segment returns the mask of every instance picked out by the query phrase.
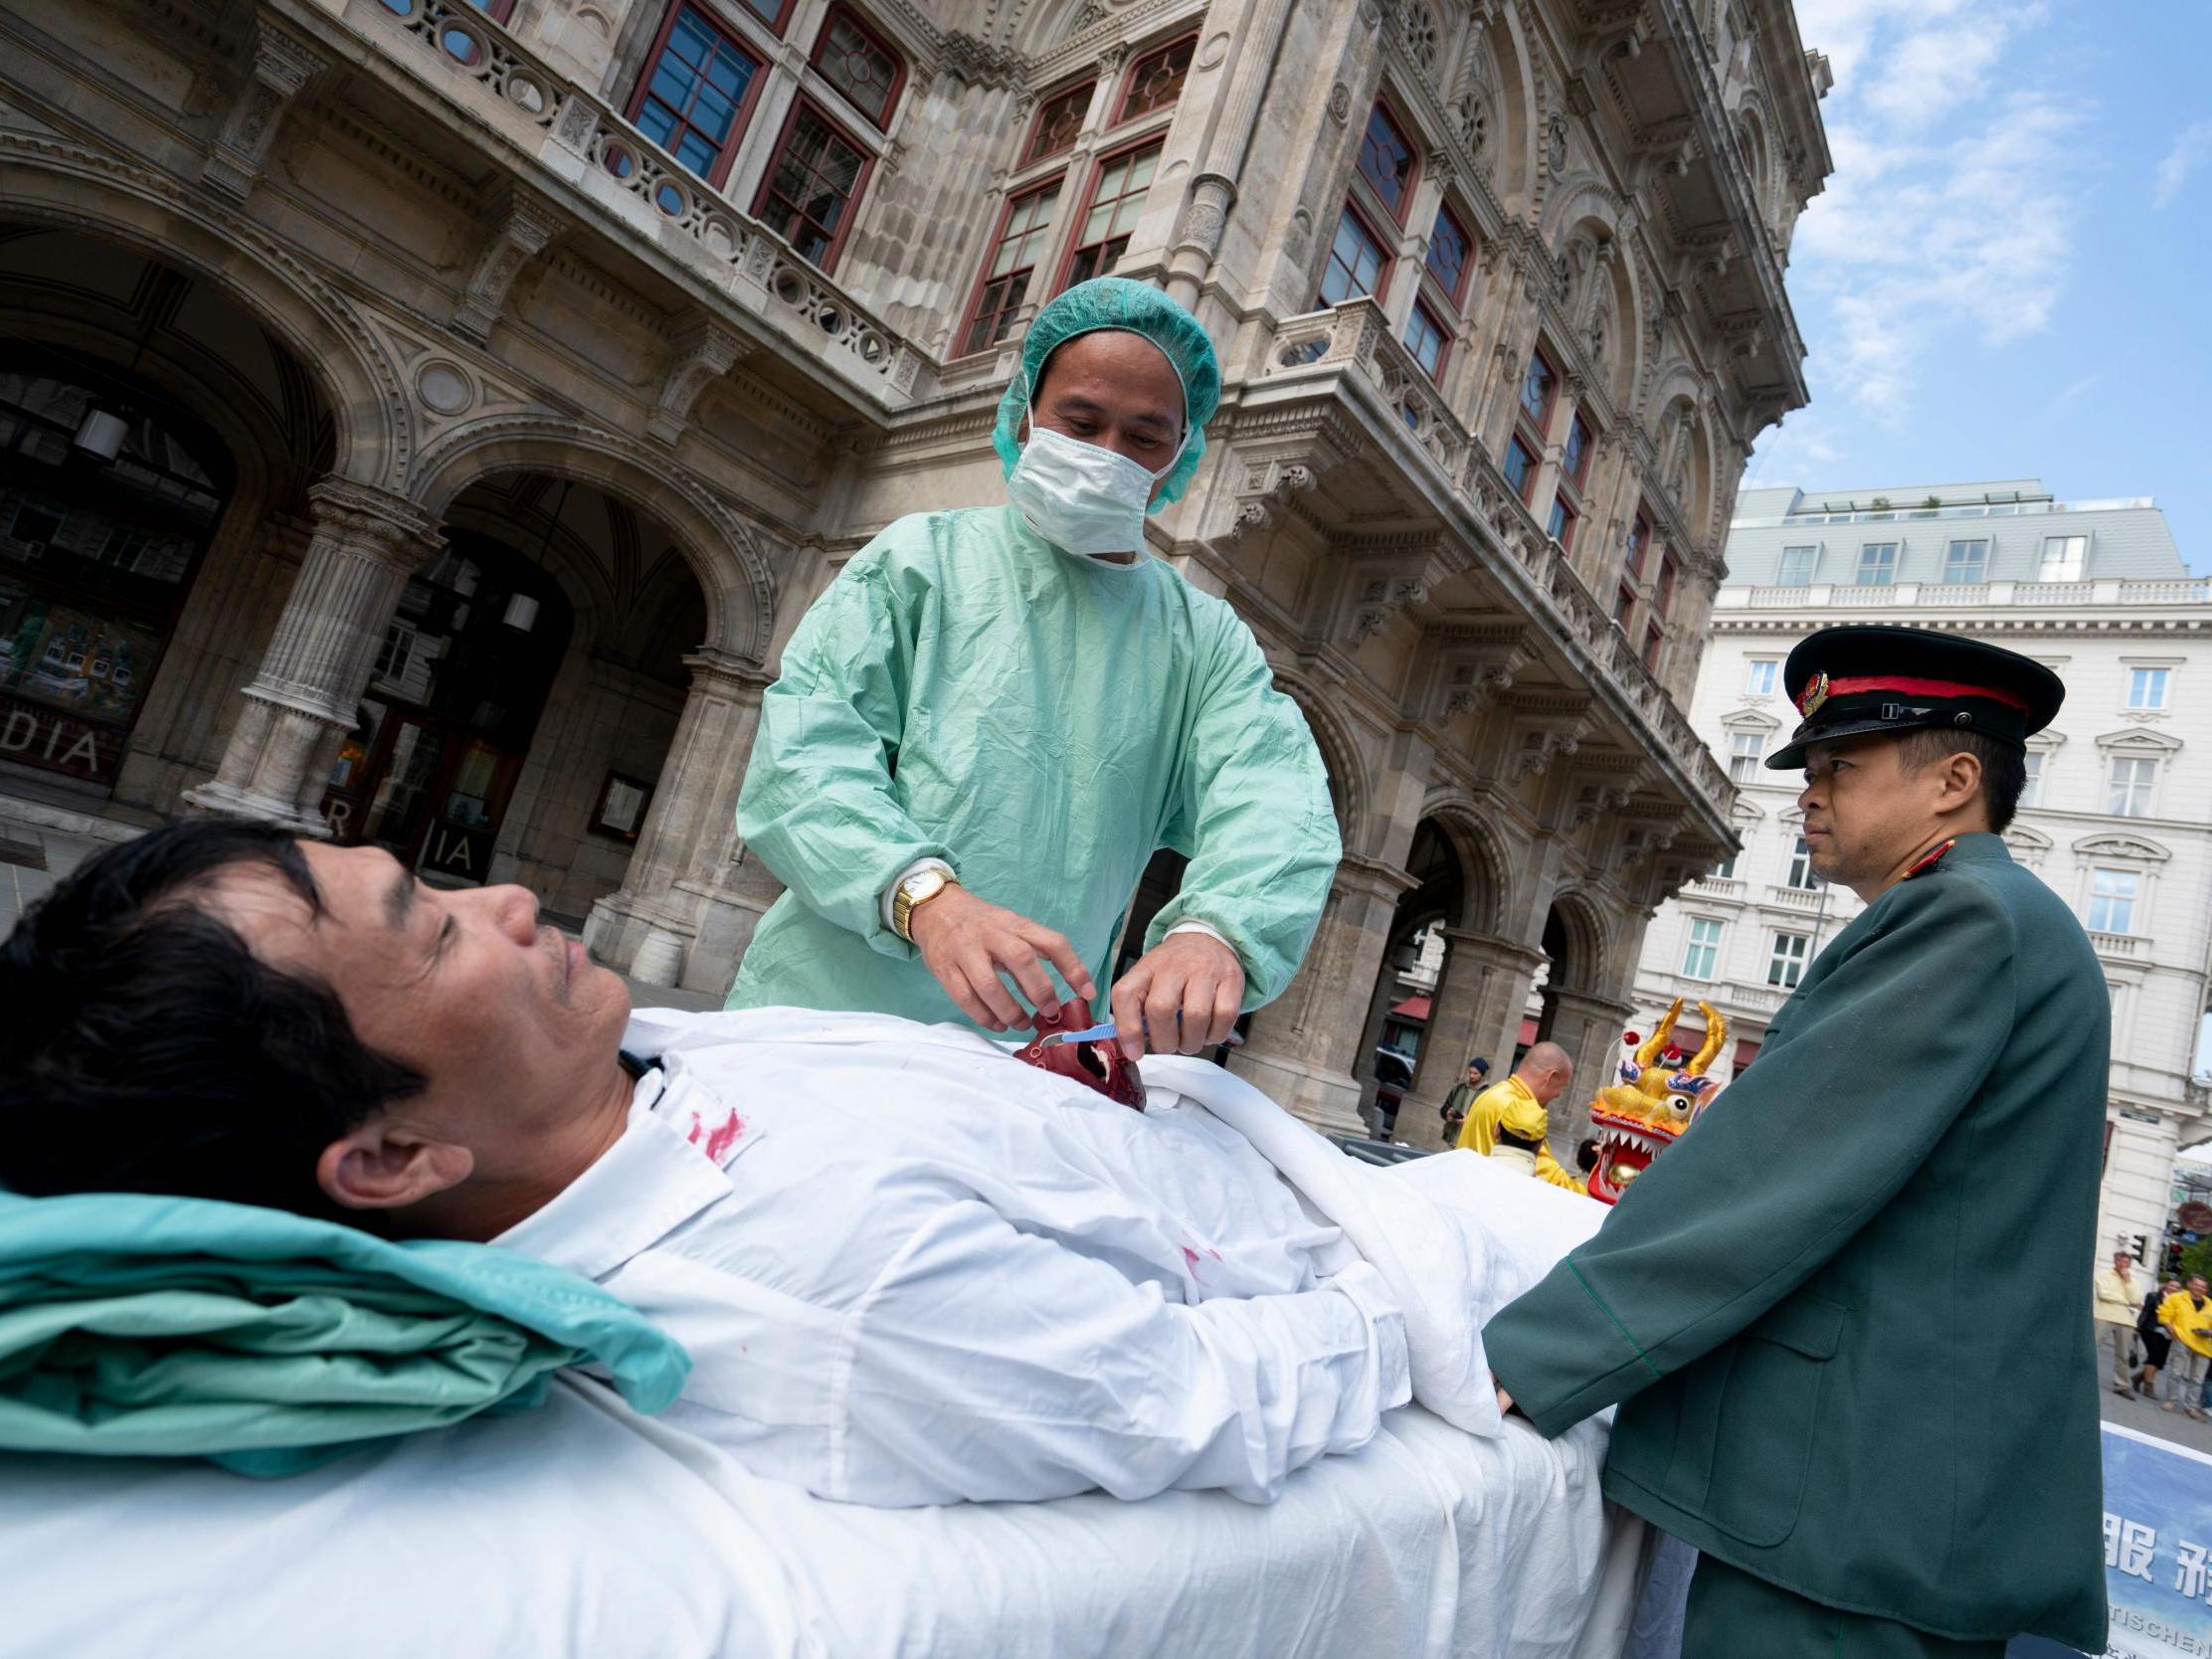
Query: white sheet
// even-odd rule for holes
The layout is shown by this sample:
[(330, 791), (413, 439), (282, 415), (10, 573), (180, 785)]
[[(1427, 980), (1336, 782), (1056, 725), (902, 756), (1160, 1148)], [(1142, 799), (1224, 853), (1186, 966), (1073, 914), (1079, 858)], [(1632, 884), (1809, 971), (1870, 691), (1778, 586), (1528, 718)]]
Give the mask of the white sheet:
[(1472, 1434), (1496, 1435), (1502, 1424), (1479, 1334), (1489, 1317), (1537, 1281), (1570, 1248), (1595, 1233), (1605, 1213), (1603, 1205), (1491, 1161), (1456, 1152), (1382, 1168), (1351, 1159), (1244, 1079), (1198, 1059), (1154, 1056), (1141, 1064), (1148, 1091), (1164, 1091), (1202, 1107), (1245, 1139), (1307, 1202), (1342, 1229), (1363, 1258), (1380, 1271), (1403, 1312), (1415, 1401)]
[(1451, 1655), (1458, 1659), (1608, 1659), (1619, 1651), (1632, 1606), (1642, 1524), (1603, 1507), (1595, 1479), (1605, 1431), (1589, 1423), (1549, 1444), (1519, 1423), (1479, 1440), (1414, 1407), (1396, 1412), (1367, 1450), (1298, 1471), (1278, 1504), (1260, 1509), (1216, 1493), (1170, 1493), (1137, 1505), (1092, 1495), (1043, 1504), (882, 1511), (830, 1504), (751, 1476), (705, 1443), (634, 1416), (588, 1383), (560, 1387), (541, 1412), (461, 1425), (279, 1483), (249, 1482), (200, 1465), (0, 1457), (0, 1653), (14, 1659), (710, 1659), (911, 1656), (915, 1659), (1277, 1659)]

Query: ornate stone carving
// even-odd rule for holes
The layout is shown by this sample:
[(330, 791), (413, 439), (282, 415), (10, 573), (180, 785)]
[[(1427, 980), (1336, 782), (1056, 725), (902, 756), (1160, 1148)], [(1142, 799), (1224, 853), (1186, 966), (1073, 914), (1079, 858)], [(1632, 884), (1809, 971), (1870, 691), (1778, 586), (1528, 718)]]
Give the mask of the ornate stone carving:
[(669, 366), (655, 410), (647, 421), (646, 432), (655, 442), (672, 447), (680, 437), (696, 400), (706, 386), (726, 373), (751, 352), (751, 343), (742, 335), (717, 320), (700, 313), (688, 321), (673, 336)]
[(253, 191), (287, 106), (330, 62), (322, 53), (274, 28), (264, 26), (256, 37), (249, 73), (214, 141), (202, 173), (203, 183), (241, 202)]
[(519, 192), (510, 192), (504, 201), (454, 313), (453, 328), (479, 344), (485, 341), (523, 265), (550, 244), (566, 225), (562, 217), (546, 204)]
[(1341, 81), (1334, 84), (1329, 95), (1327, 107), (1331, 119), (1341, 126), (1348, 122), (1351, 106), (1351, 92), (1348, 86)]
[(1222, 174), (1202, 173), (1194, 180), (1191, 197), (1186, 208), (1179, 246), (1195, 250), (1210, 261), (1217, 252), (1224, 233), (1227, 214), (1236, 201), (1237, 193), (1233, 182)]

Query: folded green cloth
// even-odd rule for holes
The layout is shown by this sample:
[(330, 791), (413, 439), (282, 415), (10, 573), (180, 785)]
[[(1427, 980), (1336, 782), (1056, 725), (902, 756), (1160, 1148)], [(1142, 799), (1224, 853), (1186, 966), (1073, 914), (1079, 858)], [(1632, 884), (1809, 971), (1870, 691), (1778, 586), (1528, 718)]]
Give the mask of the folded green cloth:
[(312, 1467), (361, 1444), (540, 1401), (556, 1369), (581, 1363), (602, 1366), (633, 1407), (655, 1412), (677, 1397), (690, 1366), (682, 1348), (622, 1301), (576, 1274), (494, 1246), (448, 1241), (390, 1241), (341, 1224), (241, 1204), (127, 1194), (31, 1198), (0, 1193), (0, 1448), (104, 1455), (206, 1456), (243, 1474), (281, 1475)]

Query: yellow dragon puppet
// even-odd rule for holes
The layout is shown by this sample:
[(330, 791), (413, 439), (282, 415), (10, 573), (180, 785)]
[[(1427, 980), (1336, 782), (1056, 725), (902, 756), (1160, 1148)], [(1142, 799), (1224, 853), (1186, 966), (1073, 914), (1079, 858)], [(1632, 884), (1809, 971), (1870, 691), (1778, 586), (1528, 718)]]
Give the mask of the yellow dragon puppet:
[(1667, 1046), (1683, 1006), (1680, 998), (1674, 1001), (1651, 1035), (1619, 1067), (1620, 1083), (1598, 1091), (1589, 1108), (1593, 1134), (1598, 1140), (1598, 1160), (1587, 1181), (1587, 1196), (1611, 1205), (1651, 1162), (1684, 1132), (1719, 1090), (1717, 1081), (1705, 1074), (1726, 1043), (1727, 1021), (1709, 1003), (1697, 1003), (1706, 1019), (1706, 1038), (1694, 1058), (1678, 1068), (1669, 1062), (1680, 1057)]

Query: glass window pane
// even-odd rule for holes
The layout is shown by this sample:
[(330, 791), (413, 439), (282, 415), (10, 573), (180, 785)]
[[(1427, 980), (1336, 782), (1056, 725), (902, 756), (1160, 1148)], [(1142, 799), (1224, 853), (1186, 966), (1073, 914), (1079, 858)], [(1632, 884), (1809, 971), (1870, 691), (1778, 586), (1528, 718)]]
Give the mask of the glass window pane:
[(1392, 215), (1402, 219), (1404, 201), (1410, 185), (1414, 163), (1413, 149), (1382, 103), (1375, 104), (1360, 150), (1358, 169)]
[(1784, 548), (1777, 580), (1780, 586), (1807, 586), (1811, 583), (1819, 549), (1815, 546), (1797, 546)]
[(818, 64), (825, 77), (877, 124), (881, 125), (889, 107), (892, 90), (900, 69), (900, 61), (864, 32), (847, 14), (833, 14), (818, 51)]
[(1429, 273), (1449, 296), (1458, 301), (1469, 249), (1467, 237), (1447, 211), (1440, 210), (1433, 227), (1426, 263)]
[(1521, 396), (1521, 407), (1532, 420), (1542, 429), (1550, 412), (1552, 393), (1558, 377), (1541, 353), (1533, 355), (1525, 375)]
[(1117, 123), (1134, 119), (1173, 104), (1180, 97), (1197, 46), (1195, 34), (1141, 59), (1132, 72), (1117, 118)]
[(1026, 164), (1061, 152), (1071, 147), (1079, 133), (1095, 89), (1095, 82), (1084, 82), (1047, 99), (1040, 106), (1022, 164)]

